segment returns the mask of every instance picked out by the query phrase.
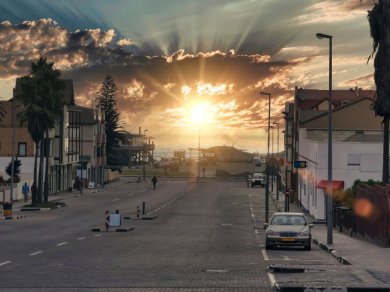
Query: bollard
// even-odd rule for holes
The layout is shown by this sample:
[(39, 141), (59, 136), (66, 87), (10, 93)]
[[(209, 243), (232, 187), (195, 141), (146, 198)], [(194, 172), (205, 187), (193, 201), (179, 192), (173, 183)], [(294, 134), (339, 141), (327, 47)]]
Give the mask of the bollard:
[(106, 210), (105, 217), (105, 226), (107, 231), (109, 227), (109, 219), (110, 215), (109, 214), (109, 210)]
[(141, 217), (140, 216), (140, 209), (138, 205), (137, 207), (137, 218)]
[(142, 205), (142, 215), (145, 215), (145, 202), (143, 202)]

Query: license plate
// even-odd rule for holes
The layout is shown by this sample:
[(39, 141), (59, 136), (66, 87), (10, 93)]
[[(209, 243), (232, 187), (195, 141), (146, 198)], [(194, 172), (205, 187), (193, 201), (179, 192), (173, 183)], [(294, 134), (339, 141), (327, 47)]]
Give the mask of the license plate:
[(295, 238), (281, 238), (281, 241), (288, 242), (294, 242), (295, 240)]

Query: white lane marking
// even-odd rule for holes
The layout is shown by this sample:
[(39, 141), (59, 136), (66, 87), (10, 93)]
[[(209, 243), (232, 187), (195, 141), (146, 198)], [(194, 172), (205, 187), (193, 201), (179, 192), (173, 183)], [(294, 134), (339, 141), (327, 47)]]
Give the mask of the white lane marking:
[(87, 237), (78, 237), (80, 238), (76, 238), (79, 240), (83, 240)]
[(93, 236), (98, 237), (102, 235), (103, 234), (97, 234)]
[(288, 261), (291, 259), (287, 256), (284, 256), (284, 259)]
[(7, 261), (0, 263), (0, 267), (1, 266), (11, 263), (11, 261)]
[(258, 230), (255, 229), (255, 234), (258, 234)]
[(34, 252), (28, 255), (33, 256), (43, 253), (43, 251), (38, 251)]
[(255, 217), (253, 213), (251, 215), (253, 219)]
[(69, 242), (64, 242), (57, 244), (57, 246), (61, 246), (67, 244)]
[(261, 252), (262, 250), (262, 254), (265, 261), (268, 261), (269, 259), (267, 254), (265, 250), (262, 249)]
[(276, 281), (274, 277), (271, 273), (267, 273), (269, 278), (271, 282), (271, 286), (274, 287), (275, 287), (275, 285)]
[(113, 200), (111, 201), (114, 202), (115, 202), (120, 200), (121, 199), (117, 198)]

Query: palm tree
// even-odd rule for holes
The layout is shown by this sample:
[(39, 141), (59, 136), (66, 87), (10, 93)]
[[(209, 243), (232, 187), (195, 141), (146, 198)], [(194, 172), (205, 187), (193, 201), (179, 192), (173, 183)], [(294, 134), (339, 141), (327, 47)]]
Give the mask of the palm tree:
[(390, 47), (386, 47), (387, 40), (390, 40), (390, 35), (387, 35), (387, 32), (390, 28), (390, 20), (386, 21), (387, 17), (386, 14), (389, 14), (390, 0), (379, 0), (368, 14), (368, 19), (370, 27), (370, 33), (373, 40), (373, 51), (368, 60), (375, 55), (374, 66), (375, 71), (374, 76), (376, 87), (376, 99), (373, 105), (373, 107), (375, 114), (383, 117), (384, 132), (383, 151), (383, 166), (382, 181), (385, 185), (389, 183), (389, 128), (390, 106), (390, 70), (388, 69), (390, 65)]
[[(30, 74), (21, 78), (21, 93), (16, 97), (23, 103), (24, 109), (18, 116), (19, 120), (23, 123), (27, 123), (28, 130), (32, 137), (36, 146), (36, 152), (34, 164), (34, 184), (38, 186), (36, 200), (38, 203), (42, 203), (42, 193), (44, 190), (44, 201), (48, 202), (48, 175), (49, 167), (48, 162), (49, 150), (46, 142), (49, 137), (49, 129), (53, 128), (56, 120), (60, 114), (62, 106), (62, 90), (65, 86), (63, 81), (59, 79), (61, 72), (53, 67), (55, 63), (47, 62), (46, 58), (41, 57), (31, 64)], [(40, 149), (40, 161), (37, 179), (37, 165), (38, 149)], [(45, 174), (43, 176), (43, 170), (44, 156), (46, 160)], [(45, 185), (43, 185), (44, 177), (45, 175)]]

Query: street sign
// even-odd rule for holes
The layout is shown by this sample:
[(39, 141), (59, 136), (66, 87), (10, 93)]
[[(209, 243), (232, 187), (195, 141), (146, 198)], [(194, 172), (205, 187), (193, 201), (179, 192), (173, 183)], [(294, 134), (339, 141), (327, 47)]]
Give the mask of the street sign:
[(296, 168), (306, 168), (307, 166), (307, 162), (305, 161), (294, 161), (294, 163), (293, 167)]

